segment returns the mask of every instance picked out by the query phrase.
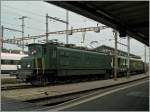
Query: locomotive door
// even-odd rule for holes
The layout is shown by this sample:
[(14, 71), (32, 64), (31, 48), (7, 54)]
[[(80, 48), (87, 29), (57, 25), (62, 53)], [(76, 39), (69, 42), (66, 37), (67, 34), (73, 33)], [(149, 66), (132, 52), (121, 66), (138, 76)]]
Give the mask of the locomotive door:
[(43, 62), (42, 58), (37, 58), (36, 61), (37, 74), (43, 74)]

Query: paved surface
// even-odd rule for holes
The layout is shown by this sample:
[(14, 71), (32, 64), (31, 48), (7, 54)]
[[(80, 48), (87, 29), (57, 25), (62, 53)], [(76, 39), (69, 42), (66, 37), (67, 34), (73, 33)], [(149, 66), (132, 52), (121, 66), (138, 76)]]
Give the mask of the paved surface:
[[(118, 80), (117, 81), (113, 79), (97, 81), (85, 82), (70, 84), (59, 85), (53, 86), (44, 87), (36, 88), (20, 89), (16, 90), (12, 90), (2, 91), (1, 94), (3, 96), (9, 98), (17, 99), (23, 101), (34, 99), (46, 97), (51, 97), (61, 95), (67, 94), (74, 93), (81, 91), (84, 91), (93, 89), (105, 87), (109, 86), (123, 83), (134, 80), (145, 77), (149, 76), (148, 75), (144, 75), (143, 74), (139, 75), (132, 76), (129, 78), (118, 78)], [(46, 92), (47, 94), (44, 93)]]
[[(149, 109), (149, 85), (148, 81), (146, 82), (141, 84), (128, 88), (114, 92), (110, 94), (105, 95), (101, 97), (82, 103), (82, 101), (81, 100), (81, 104), (76, 105), (69, 108), (63, 109), (63, 111), (96, 111), (148, 111)], [(87, 100), (86, 98), (85, 100)]]
[[(65, 94), (72, 93), (80, 91), (88, 90), (94, 88), (99, 88), (103, 87), (117, 84), (134, 80), (148, 76), (142, 74), (140, 75), (133, 76), (129, 78), (118, 78), (117, 82), (112, 79), (100, 81), (86, 82), (79, 83), (75, 84), (69, 84), (53, 86), (37, 88), (23, 89), (3, 91), (1, 93), (1, 104), (2, 110), (15, 110), (13, 111), (20, 110), (25, 110), (23, 111), (32, 110), (37, 110), (44, 107), (40, 107), (35, 105), (31, 103), (29, 103), (23, 102), (23, 101), (31, 99), (34, 99), (42, 97), (62, 95)], [(47, 94), (44, 93), (47, 92)], [(121, 98), (120, 102), (122, 100)], [(113, 103), (115, 100), (114, 98), (114, 100)]]
[[(50, 110), (51, 107), (39, 106), (37, 106), (33, 103), (22, 102), (20, 98), (20, 100), (12, 99), (14, 98), (9, 98), (2, 96), (1, 99), (1, 104), (2, 102), (1, 106), (3, 111), (11, 111), (9, 110), (18, 111), (26, 111), (30, 110), (31, 111), (38, 110), (42, 110), (42, 112), (44, 108), (45, 111)], [(126, 103), (123, 103), (124, 99), (123, 98), (124, 96), (120, 97), (119, 99), (115, 97), (114, 99), (111, 99), (111, 97), (109, 97), (105, 99), (104, 98), (102, 102), (101, 103), (103, 104), (100, 104), (101, 106), (99, 106), (99, 99), (98, 101), (97, 101), (93, 104), (88, 104), (88, 107), (82, 107), (83, 110), (87, 110), (88, 108), (88, 110), (93, 109), (89, 106), (98, 106), (96, 107), (92, 107), (97, 110), (100, 108), (98, 107), (103, 107), (101, 108), (103, 109), (109, 109), (111, 108), (115, 110), (117, 109), (112, 106), (114, 105), (111, 105), (111, 103), (115, 104), (115, 107), (119, 106), (118, 105), (117, 103), (123, 102), (122, 103), (122, 107), (123, 106), (127, 104), (124, 104), (131, 101), (126, 100), (128, 101), (124, 102)], [(127, 96), (137, 96), (137, 99), (140, 94), (141, 96), (139, 97), (141, 97), (140, 103), (137, 104), (141, 105), (138, 107), (142, 106), (141, 102), (145, 103), (143, 99), (141, 98), (145, 98), (147, 97), (147, 93), (148, 92), (144, 93), (140, 91), (142, 90), (147, 91), (147, 87), (143, 86), (139, 88), (137, 88), (140, 92), (139, 92), (135, 90), (135, 92), (130, 92), (132, 93), (127, 94)], [(117, 89), (117, 88), (126, 87), (126, 85), (133, 85), (131, 84), (124, 84), (124, 85), (112, 87), (111, 88), (107, 90), (107, 88), (105, 91), (105, 88), (103, 93), (103, 88), (102, 91), (98, 92), (98, 94), (102, 94), (106, 92), (109, 91)], [(132, 82), (133, 84), (139, 82), (147, 80), (148, 79), (144, 79), (139, 81), (133, 82)], [(72, 109), (74, 110), (79, 109), (79, 110), (81, 109), (77, 107), (73, 108), (75, 107), (71, 108), (68, 109), (72, 110)], [(123, 95), (123, 93), (118, 93), (121, 94)], [(93, 95), (91, 96), (95, 96), (97, 95)], [(88, 95), (88, 97), (86, 99), (90, 97)], [(117, 96), (119, 95), (114, 95)], [(114, 97), (113, 95), (112, 97)], [(106, 106), (105, 104), (106, 102)], [(97, 103), (98, 105), (96, 105)], [(146, 106), (145, 108), (147, 108)], [(109, 101), (110, 100), (112, 101)], [(56, 109), (57, 111), (57, 108)]]
[(21, 101), (9, 98), (3, 97), (1, 97), (1, 102), (2, 100), (1, 106), (1, 110), (4, 111), (33, 111), (31, 110), (42, 108), (42, 106), (40, 107), (41, 106), (37, 106), (34, 104), (25, 102), (21, 102)]

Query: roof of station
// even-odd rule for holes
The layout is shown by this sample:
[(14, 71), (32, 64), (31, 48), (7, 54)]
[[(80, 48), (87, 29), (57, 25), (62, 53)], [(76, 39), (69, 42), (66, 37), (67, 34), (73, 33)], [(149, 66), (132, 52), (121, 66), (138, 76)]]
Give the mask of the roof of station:
[(106, 25), (119, 31), (120, 32), (120, 36), (123, 37), (127, 35), (147, 45), (149, 45), (149, 2), (147, 1), (68, 1), (50, 1), (47, 3), (51, 3), (53, 4), (69, 10), (77, 13), (94, 20)]
[[(112, 47), (104, 45), (102, 45), (100, 46), (95, 48), (94, 50), (99, 51), (101, 51), (107, 54), (109, 54), (114, 55), (115, 49)], [(118, 56), (120, 56), (127, 57), (128, 55), (128, 53), (124, 51), (120, 50), (117, 50)], [(133, 58), (141, 59), (141, 57), (130, 53), (130, 57)]]

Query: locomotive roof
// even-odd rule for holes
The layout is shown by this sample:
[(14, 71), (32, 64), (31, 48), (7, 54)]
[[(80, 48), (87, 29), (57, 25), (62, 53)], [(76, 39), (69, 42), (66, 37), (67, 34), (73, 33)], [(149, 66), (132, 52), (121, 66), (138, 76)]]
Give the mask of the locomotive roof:
[[(61, 45), (63, 44), (54, 44), (50, 43), (49, 45), (54, 45), (61, 48), (66, 49), (64, 48), (68, 49), (77, 50), (88, 52), (99, 53), (100, 54), (114, 56), (114, 54), (110, 54), (103, 51), (102, 48), (105, 49), (115, 50), (114, 49), (114, 48), (107, 46), (103, 45), (94, 49), (83, 49), (79, 47), (81, 46), (76, 46), (68, 47), (64, 45), (66, 44)], [(141, 60), (141, 57), (134, 55), (135, 54), (130, 54), (130, 58), (134, 59)], [(31, 43), (33, 44), (29, 44), (28, 46), (37, 45), (45, 46), (47, 44), (43, 43), (45, 44), (41, 43)], [(118, 51), (122, 53), (126, 54), (128, 53), (123, 51), (119, 50)], [(119, 53), (119, 57), (127, 57), (124, 55), (120, 55)]]
[(103, 52), (99, 52), (90, 50), (81, 49), (75, 48), (70, 48), (66, 47), (58, 46), (58, 50), (60, 48), (61, 49), (65, 49), (71, 51), (76, 51), (83, 52), (92, 53), (106, 55), (110, 55)]
[(28, 44), (27, 46), (36, 45), (43, 45), (45, 44), (37, 43), (30, 43), (32, 44)]
[[(84, 48), (80, 46), (69, 46), (68, 47), (69, 43), (66, 47), (64, 43), (63, 45), (61, 44), (54, 44), (51, 43), (47, 45), (54, 45), (58, 47), (64, 48), (65, 50), (65, 48), (70, 49), (76, 50), (87, 51), (95, 53), (101, 53), (99, 54), (110, 55), (108, 54), (107, 54), (103, 52), (97, 52), (96, 50), (90, 49), (89, 49), (85, 47)], [(37, 43), (31, 43), (33, 44), (28, 44), (28, 46), (37, 45), (45, 46), (47, 44)]]

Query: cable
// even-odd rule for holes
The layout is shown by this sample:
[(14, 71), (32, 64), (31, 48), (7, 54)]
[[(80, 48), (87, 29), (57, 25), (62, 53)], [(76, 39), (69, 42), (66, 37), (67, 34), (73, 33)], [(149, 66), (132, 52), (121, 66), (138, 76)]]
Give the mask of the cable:
[[(13, 26), (14, 29), (20, 29), (18, 26), (14, 27), (14, 25), (5, 25), (3, 24), (1, 25), (8, 28), (12, 28), (12, 26)], [(9, 31), (7, 29), (4, 31)]]
[(14, 10), (18, 10), (16, 11), (20, 10), (26, 13), (30, 13), (31, 14), (42, 18), (46, 16), (44, 16), (39, 14), (29, 11), (21, 9), (14, 7), (6, 5), (3, 5), (3, 6)]
[[(21, 10), (26, 13), (29, 13), (36, 16), (43, 18), (45, 18), (45, 16), (39, 14), (29, 11), (17, 8), (6, 5), (4, 5), (5, 7), (10, 8), (14, 10), (17, 10), (18, 13), (18, 10)], [(51, 20), (51, 21), (56, 22), (56, 21)]]
[[(13, 17), (14, 15), (14, 14), (19, 16), (23, 16), (22, 15), (15, 12), (11, 10), (10, 10), (5, 13), (1, 13), (7, 15), (7, 13), (12, 14)], [(17, 17), (17, 16), (16, 15), (16, 17)]]
[(27, 18), (32, 19), (34, 20), (32, 21), (37, 23), (38, 21), (38, 24), (44, 25), (45, 23), (44, 22), (34, 18), (29, 17)]
[[(28, 16), (29, 19), (33, 19), (33, 22), (35, 22), (35, 21), (39, 23), (37, 24), (43, 24), (41, 25), (46, 24), (44, 22), (34, 18), (32, 18)], [(8, 11), (11, 11), (6, 13), (15, 14), (19, 16), (23, 16), (22, 15), (11, 10)], [(6, 14), (5, 12), (4, 14)], [(15, 17), (17, 17), (16, 15)], [(14, 15), (13, 14), (13, 16), (14, 16)], [(42, 16), (42, 18), (43, 18), (43, 17)], [(45, 17), (44, 16), (44, 18), (45, 18)], [(53, 20), (53, 22), (54, 22), (54, 21)]]
[[(15, 15), (14, 14), (19, 16), (23, 16), (22, 15), (18, 13), (11, 10), (10, 10), (6, 13), (13, 14), (13, 16)], [(34, 18), (32, 18), (28, 16), (29, 19), (33, 19), (34, 21), (32, 22), (37, 21), (38, 23), (39, 24), (43, 24), (41, 23), (46, 24), (42, 22), (44, 21), (40, 21)], [(14, 17), (18, 18), (17, 16)], [(6, 14), (5, 12), (4, 14)], [(9, 13), (9, 11), (10, 11), (10, 12)]]
[(41, 30), (45, 30), (44, 29), (40, 29), (32, 27), (26, 26), (26, 28), (32, 29), (37, 31)]
[[(38, 31), (41, 30), (46, 30), (44, 29), (40, 29), (33, 27), (26, 26), (25, 28), (27, 28)], [(14, 27), (15, 25), (16, 27), (14, 28), (19, 28), (17, 27), (21, 25), (17, 25), (7, 22), (4, 23), (6, 23)], [(2, 21), (4, 22), (3, 20)], [(5, 25), (4, 24), (4, 26), (5, 26)], [(6, 31), (7, 31), (7, 30), (6, 29)]]
[(21, 25), (19, 25), (13, 24), (5, 21), (1, 19), (1, 21), (8, 24), (13, 26), (17, 26), (17, 27)]

